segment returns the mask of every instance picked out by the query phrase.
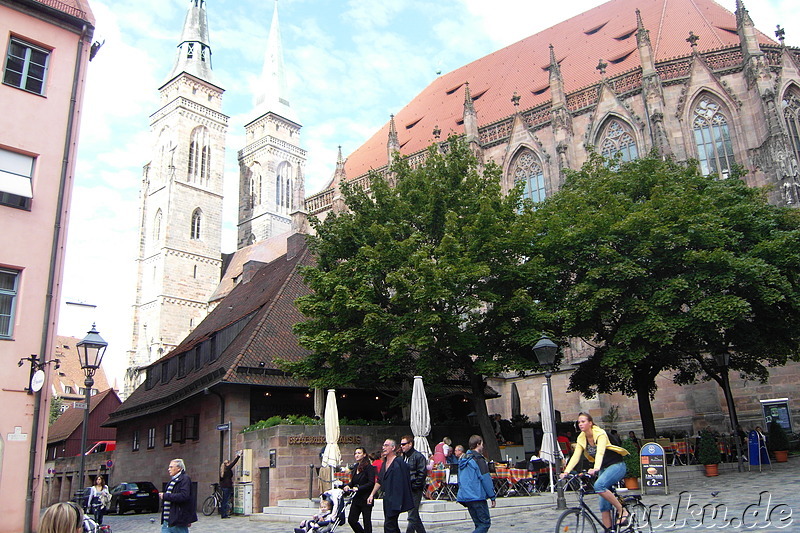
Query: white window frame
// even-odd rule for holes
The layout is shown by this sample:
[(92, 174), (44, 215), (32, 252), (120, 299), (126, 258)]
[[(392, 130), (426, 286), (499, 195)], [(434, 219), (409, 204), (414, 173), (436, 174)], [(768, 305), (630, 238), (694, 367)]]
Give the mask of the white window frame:
[(13, 286), (9, 288), (0, 287), (0, 296), (10, 299), (10, 305), (7, 314), (3, 312), (0, 316), (8, 318), (8, 325), (4, 330), (0, 328), (0, 339), (13, 339), (16, 306), (19, 293), (19, 284), (21, 271), (8, 268), (0, 268), (0, 273), (13, 275)]
[[(47, 80), (47, 76), (51, 51), (41, 47), (32, 44), (16, 37), (11, 37), (7, 49), (5, 59), (3, 75), (3, 83), (9, 86), (14, 87), (33, 94), (44, 96)], [(45, 54), (44, 65), (40, 65), (43, 70), (41, 80), (37, 78), (30, 72), (33, 64), (31, 56), (33, 52), (37, 52)], [(10, 68), (10, 63), (13, 57), (23, 61), (22, 72), (18, 72)], [(24, 56), (12, 56), (12, 46), (15, 44), (24, 48)], [(13, 83), (8, 80), (10, 71), (20, 75), (20, 79), (19, 84)], [(40, 90), (34, 90), (28, 87), (28, 80), (35, 80), (41, 83)]]

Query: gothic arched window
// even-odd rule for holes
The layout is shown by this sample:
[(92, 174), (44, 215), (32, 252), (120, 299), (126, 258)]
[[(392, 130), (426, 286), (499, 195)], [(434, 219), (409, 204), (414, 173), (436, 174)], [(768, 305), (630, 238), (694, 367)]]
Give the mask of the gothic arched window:
[(276, 207), (280, 210), (289, 210), (292, 206), (291, 198), (293, 185), (292, 174), (292, 167), (287, 162), (283, 162), (278, 165), (276, 176)]
[(262, 173), (261, 164), (255, 163), (251, 169), (250, 176), (250, 197), (249, 199), (251, 208), (261, 204), (262, 200)]
[(632, 134), (626, 124), (620, 120), (616, 119), (610, 119), (598, 138), (599, 140), (598, 145), (603, 156), (611, 158), (620, 153), (621, 161), (631, 161), (638, 158), (638, 151), (635, 140)]
[(160, 235), (162, 220), (162, 213), (161, 209), (158, 209), (154, 219), (153, 232), (153, 237), (154, 241), (158, 241), (160, 239)]
[(200, 125), (192, 131), (189, 148), (188, 174), (187, 179), (191, 182), (199, 182), (204, 185), (208, 184), (210, 174), (211, 152), (210, 141), (208, 129)]
[(191, 239), (201, 239), (201, 230), (202, 214), (201, 210), (197, 207), (192, 214), (191, 221)]
[(692, 127), (700, 165), (702, 173), (706, 175), (717, 174), (721, 177), (728, 177), (732, 166), (735, 162), (728, 120), (724, 113), (721, 104), (705, 94), (700, 99), (694, 109), (692, 117)]
[(516, 157), (511, 167), (511, 175), (515, 183), (524, 182), (523, 198), (530, 199), (535, 203), (541, 202), (545, 199), (546, 195), (543, 170), (535, 154), (530, 149), (524, 149)]
[(168, 126), (162, 129), (159, 135), (157, 149), (157, 168), (153, 178), (153, 185), (157, 186), (165, 182), (172, 177), (174, 170), (174, 148), (171, 137), (171, 132)]
[(787, 91), (782, 102), (784, 118), (785, 118), (789, 134), (789, 136), (795, 159), (800, 163), (800, 92), (795, 90), (791, 91)]

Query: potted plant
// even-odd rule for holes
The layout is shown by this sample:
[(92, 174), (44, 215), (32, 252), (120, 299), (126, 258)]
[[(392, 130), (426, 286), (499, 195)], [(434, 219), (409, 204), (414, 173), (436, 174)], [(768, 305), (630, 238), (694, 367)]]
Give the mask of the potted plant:
[(787, 462), (788, 456), (789, 440), (783, 428), (776, 421), (772, 421), (768, 428), (768, 437), (767, 444), (769, 449), (773, 454), (775, 456), (776, 462)]
[(622, 441), (622, 447), (626, 449), (630, 454), (624, 457), (626, 467), (626, 473), (624, 479), (626, 488), (633, 490), (639, 489), (639, 483), (638, 479), (641, 475), (640, 468), (640, 463), (639, 452), (635, 444), (628, 437)]
[(710, 477), (718, 475), (718, 465), (720, 461), (720, 453), (716, 436), (711, 431), (706, 429), (700, 432), (700, 439), (698, 445), (697, 457), (699, 462), (705, 465), (706, 475)]

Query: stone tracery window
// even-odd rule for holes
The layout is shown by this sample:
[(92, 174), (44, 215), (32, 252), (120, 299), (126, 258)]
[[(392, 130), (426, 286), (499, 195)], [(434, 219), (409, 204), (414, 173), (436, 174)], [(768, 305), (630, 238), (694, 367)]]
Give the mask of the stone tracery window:
[(795, 159), (800, 163), (800, 91), (787, 91), (782, 102), (783, 112), (788, 129), (791, 146), (793, 150)]
[(188, 174), (188, 181), (193, 182), (198, 182), (204, 185), (208, 184), (210, 173), (210, 139), (208, 129), (200, 125), (192, 131), (189, 149)]
[(598, 145), (603, 156), (611, 158), (620, 153), (621, 161), (631, 161), (638, 158), (638, 151), (635, 140), (628, 127), (621, 120), (615, 119), (611, 119), (603, 131), (599, 139)]
[(191, 239), (201, 239), (201, 232), (202, 214), (201, 210), (197, 207), (192, 214), (191, 221)]
[(524, 182), (523, 198), (530, 199), (535, 203), (543, 201), (546, 196), (543, 171), (538, 159), (532, 151), (528, 149), (523, 149), (517, 156), (512, 165), (511, 175), (515, 183)]
[(724, 178), (728, 176), (732, 167), (735, 162), (728, 120), (720, 103), (708, 96), (702, 96), (694, 109), (692, 120), (693, 133), (701, 169), (704, 175), (717, 174)]
[(275, 187), (276, 193), (276, 209), (283, 211), (287, 211), (292, 208), (292, 190), (293, 186), (292, 173), (292, 167), (288, 162), (283, 162), (278, 165), (276, 175), (276, 183)]

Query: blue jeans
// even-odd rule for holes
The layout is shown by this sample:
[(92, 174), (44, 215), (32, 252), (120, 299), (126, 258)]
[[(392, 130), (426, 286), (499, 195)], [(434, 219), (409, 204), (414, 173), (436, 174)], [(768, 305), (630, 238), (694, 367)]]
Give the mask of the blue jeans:
[(189, 533), (189, 528), (184, 526), (174, 526), (170, 527), (167, 521), (163, 521), (162, 524), (161, 533)]
[[(594, 484), (595, 492), (598, 494), (607, 490), (612, 486), (619, 482), (624, 476), (626, 472), (626, 466), (624, 462), (619, 462), (602, 469), (599, 472), (598, 477)], [(613, 508), (608, 501), (601, 497), (599, 498), (600, 504), (600, 511), (609, 511)]]
[(222, 500), (220, 509), (219, 510), (221, 518), (227, 518), (228, 516), (227, 512), (229, 506), (229, 502), (233, 492), (233, 488), (222, 488)]
[(486, 533), (489, 529), (491, 525), (491, 519), (488, 504), (486, 500), (477, 501), (463, 502), (467, 509), (474, 523), (475, 527), (473, 533)]

